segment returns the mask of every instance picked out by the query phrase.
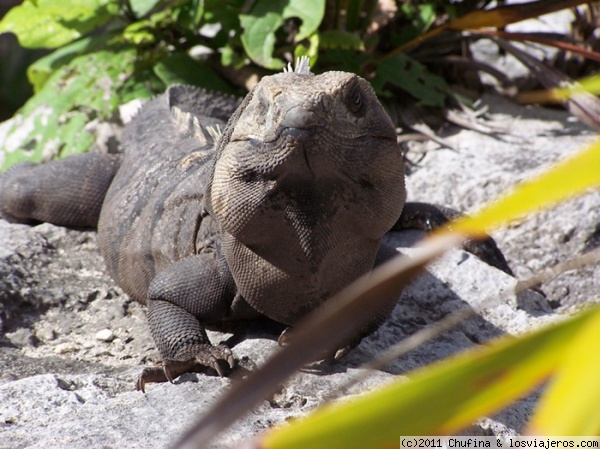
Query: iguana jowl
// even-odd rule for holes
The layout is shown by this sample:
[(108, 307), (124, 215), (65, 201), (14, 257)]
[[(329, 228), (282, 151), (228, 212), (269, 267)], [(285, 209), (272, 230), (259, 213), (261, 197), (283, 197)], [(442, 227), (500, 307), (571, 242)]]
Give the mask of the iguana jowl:
[[(144, 368), (137, 386), (143, 390), (146, 381), (163, 381), (205, 365), (222, 372), (222, 363), (234, 366), (231, 351), (225, 345), (212, 346), (204, 330), (227, 323), (264, 317), (291, 326), (334, 294), (396, 252), (382, 245), (381, 238), (398, 223), (405, 201), (403, 162), (394, 127), (369, 84), (357, 75), (337, 71), (312, 76), (305, 59), (294, 70), (263, 78), (238, 107), (234, 99), (190, 87), (173, 86), (163, 95), (147, 103), (124, 131), (123, 155), (87, 154), (45, 164), (19, 164), (0, 178), (0, 213), (13, 221), (46, 221), (69, 226), (98, 226), (98, 244), (110, 274), (129, 296), (147, 305), (150, 329), (163, 359), (163, 368)], [(394, 306), (395, 298), (390, 298), (389, 305), (372, 319), (371, 327), (356, 330), (356, 340), (347, 343), (349, 348), (381, 323)], [(226, 124), (220, 137), (210, 127)]]

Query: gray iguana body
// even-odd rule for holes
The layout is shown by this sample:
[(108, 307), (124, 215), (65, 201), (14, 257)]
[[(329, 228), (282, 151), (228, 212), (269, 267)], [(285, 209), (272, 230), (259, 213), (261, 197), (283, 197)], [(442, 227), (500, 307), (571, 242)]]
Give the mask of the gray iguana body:
[[(163, 368), (145, 368), (137, 383), (142, 390), (146, 381), (164, 381), (201, 366), (214, 367), (221, 375), (223, 363), (233, 365), (232, 353), (225, 345), (211, 346), (204, 329), (263, 317), (291, 326), (341, 289), (395, 253), (381, 244), (381, 238), (398, 223), (405, 201), (404, 170), (394, 126), (368, 83), (356, 75), (332, 71), (314, 77), (304, 62), (295, 70), (264, 78), (239, 106), (234, 99), (184, 86), (172, 87), (163, 95), (147, 103), (125, 130), (122, 156), (83, 155), (43, 165), (25, 164), (12, 169), (0, 179), (0, 214), (15, 221), (37, 220), (72, 226), (98, 226), (98, 244), (110, 274), (129, 296), (147, 305), (150, 328), (163, 360)], [(350, 347), (378, 326), (396, 303), (391, 297), (388, 306), (374, 317), (368, 329), (358, 329)], [(225, 126), (220, 137), (210, 130), (216, 125)]]

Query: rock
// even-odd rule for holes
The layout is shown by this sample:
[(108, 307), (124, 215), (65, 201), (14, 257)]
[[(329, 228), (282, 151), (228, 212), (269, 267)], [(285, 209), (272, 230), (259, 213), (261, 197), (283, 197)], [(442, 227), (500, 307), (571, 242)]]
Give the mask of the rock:
[[(108, 276), (95, 246), (95, 232), (70, 230), (47, 224), (31, 227), (0, 222), (0, 344), (0, 448), (164, 448), (170, 445), (239, 377), (261, 365), (277, 347), (276, 334), (258, 329), (232, 349), (240, 366), (229, 379), (203, 374), (186, 374), (171, 384), (149, 384), (145, 395), (132, 390), (141, 368), (160, 359), (148, 330), (143, 307), (127, 298)], [(462, 210), (474, 210), (527, 177), (592, 140), (594, 134), (560, 111), (517, 107), (493, 96), (484, 98), (496, 120), (510, 121), (510, 135), (493, 137), (462, 130), (446, 138), (460, 148), (458, 152), (426, 144), (424, 159), (412, 169), (407, 184), (410, 199), (446, 204)], [(366, 372), (360, 366), (380, 351), (459, 308), (481, 304), (482, 299), (513, 288), (516, 281), (459, 249), (445, 255), (404, 291), (391, 318), (340, 362), (304, 370), (282, 385), (279, 391), (219, 438), (211, 447), (223, 448), (291, 418), (304, 415), (334, 395), (350, 377)], [(348, 392), (357, 395), (424, 365), (506, 333), (518, 334), (560, 318), (561, 314), (586, 301), (598, 301), (598, 266), (560, 277), (544, 287), (554, 307), (534, 292), (486, 307), (478, 316), (407, 354), (384, 369), (373, 372)], [(494, 234), (518, 276), (527, 276), (545, 266), (580, 253), (597, 239), (600, 222), (600, 193), (594, 192)], [(476, 423), (469, 433), (505, 435), (518, 433), (535, 407), (538, 391), (496, 415)], [(406, 232), (388, 236), (388, 241), (410, 256), (410, 247), (422, 234)], [(230, 336), (211, 332), (210, 337), (216, 344)]]
[[(510, 128), (510, 134), (498, 137), (487, 136), (467, 129), (445, 138), (458, 148), (458, 152), (430, 143), (419, 149), (426, 154), (407, 179), (408, 196), (413, 200), (443, 204), (465, 212), (473, 211), (510, 190), (515, 183), (530, 178), (553, 164), (574, 154), (597, 138), (594, 132), (560, 110), (520, 106), (496, 96), (483, 96), (481, 103), (489, 108), (494, 120)], [(596, 189), (549, 210), (538, 213), (497, 231), (493, 234), (518, 277), (527, 278), (542, 269), (572, 258), (592, 248), (595, 234), (600, 226), (600, 191)], [(543, 289), (552, 303), (566, 311), (590, 302), (600, 302), (600, 266), (596, 264), (561, 276), (544, 285)]]

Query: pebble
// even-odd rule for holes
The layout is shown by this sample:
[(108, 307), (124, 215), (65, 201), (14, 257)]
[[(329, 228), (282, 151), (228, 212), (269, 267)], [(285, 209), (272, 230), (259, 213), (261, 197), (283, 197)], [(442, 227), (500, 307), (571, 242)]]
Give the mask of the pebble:
[(56, 339), (58, 335), (57, 335), (56, 331), (50, 328), (46, 327), (46, 328), (37, 329), (36, 331), (36, 335), (40, 340), (44, 342), (48, 342), (52, 341)]
[(54, 349), (54, 352), (58, 354), (64, 354), (72, 352), (77, 352), (79, 349), (78, 345), (77, 345), (73, 343), (67, 342), (65, 343), (61, 343), (56, 345)]
[(95, 334), (95, 338), (100, 341), (107, 342), (111, 342), (115, 337), (114, 332), (109, 329), (104, 329), (100, 331), (99, 331)]

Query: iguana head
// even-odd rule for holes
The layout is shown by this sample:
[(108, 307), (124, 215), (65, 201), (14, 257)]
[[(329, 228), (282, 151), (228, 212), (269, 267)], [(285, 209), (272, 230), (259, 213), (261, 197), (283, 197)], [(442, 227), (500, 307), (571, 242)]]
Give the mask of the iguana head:
[(402, 156), (397, 144), (395, 128), (368, 82), (354, 74), (342, 72), (329, 72), (312, 76), (306, 64), (298, 69), (263, 78), (249, 94), (228, 123), (218, 146), (218, 153), (208, 197), (211, 211), (222, 229), (243, 244), (265, 257), (289, 259), (290, 253), (284, 254), (274, 247), (293, 245), (298, 240), (298, 257), (319, 258), (328, 247), (327, 241), (349, 233), (362, 239), (377, 240), (388, 231), (400, 215), (405, 199)]

